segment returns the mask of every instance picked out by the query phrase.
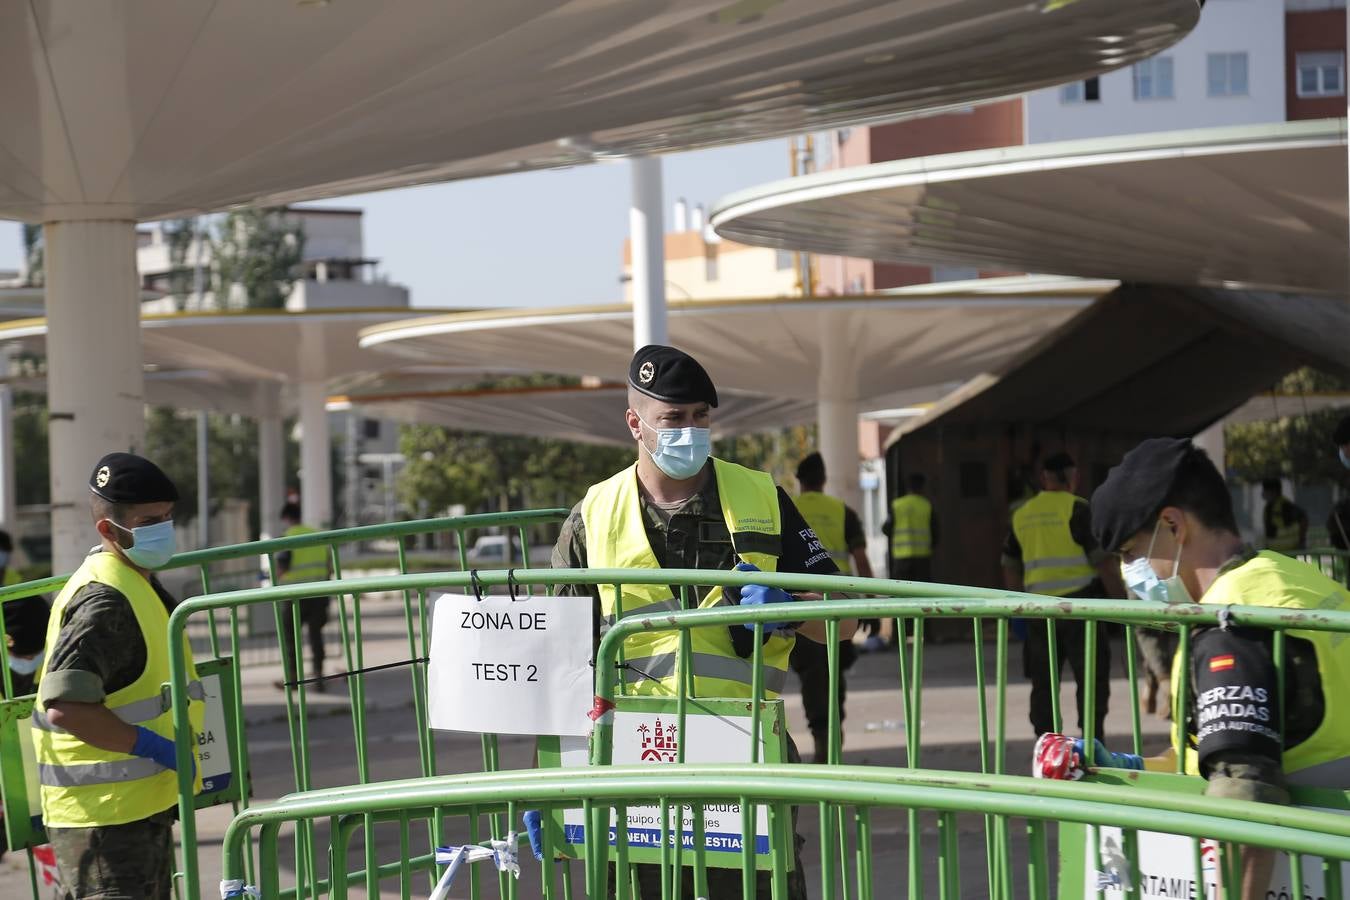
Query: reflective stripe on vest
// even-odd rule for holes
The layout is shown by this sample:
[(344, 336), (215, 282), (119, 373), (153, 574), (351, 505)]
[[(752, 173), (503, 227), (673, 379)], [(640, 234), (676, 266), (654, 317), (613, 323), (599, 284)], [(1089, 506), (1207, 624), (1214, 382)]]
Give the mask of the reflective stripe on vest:
[(1081, 591), (1091, 585), (1097, 574), (1082, 547), (1074, 541), (1070, 529), (1071, 518), (1080, 498), (1066, 491), (1042, 491), (1018, 508), (1012, 519), (1013, 532), (1022, 550), (1025, 591), (1055, 596), (1063, 596)]
[[(1246, 562), (1221, 574), (1198, 602), (1206, 605), (1279, 607), (1288, 609), (1350, 611), (1350, 591), (1312, 566), (1271, 551), (1262, 551)], [(1343, 775), (1350, 767), (1350, 694), (1342, 688), (1350, 682), (1350, 634), (1291, 629), (1286, 634), (1308, 641), (1314, 648), (1325, 707), (1322, 722), (1308, 738), (1283, 753), (1283, 771), (1289, 775), (1317, 770)], [(1195, 734), (1188, 734), (1185, 767), (1189, 774), (1199, 774)], [(1174, 658), (1172, 676), (1173, 710), (1180, 710), (1179, 683), (1181, 659), (1179, 652)], [(1180, 723), (1174, 722), (1171, 735), (1174, 752), (1181, 750)], [(1350, 789), (1350, 782), (1317, 786)], [(1188, 710), (1192, 718), (1195, 712), (1193, 703)]]
[[(179, 800), (177, 773), (155, 762), (91, 746), (64, 729), (51, 728), (41, 703), (36, 710), (47, 728), (38, 727), (32, 731), (36, 760), (40, 771), (42, 816), (46, 825), (54, 827), (92, 827), (123, 824), (143, 819), (174, 806)], [(103, 704), (123, 717), (169, 739), (174, 737), (171, 708), (162, 695), (162, 685), (170, 681), (168, 657), (168, 612), (148, 580), (114, 554), (102, 552), (90, 555), (63, 588), (52, 607), (46, 638), (46, 659), (50, 659), (64, 621), (68, 604), (88, 583), (101, 583), (124, 595), (136, 618), (146, 650), (146, 665), (138, 678), (131, 684), (106, 696)], [(189, 700), (188, 716), (195, 733), (203, 730), (204, 711), (201, 700)], [(187, 675), (191, 682), (198, 682), (185, 634), (182, 642), (187, 659)], [(200, 764), (194, 790), (201, 790)]]
[(850, 572), (850, 558), (845, 532), (846, 506), (843, 501), (820, 492), (800, 493), (794, 500), (796, 506), (824, 549), (844, 574)]
[(917, 494), (907, 494), (892, 500), (891, 507), (892, 528), (891, 539), (891, 556), (895, 559), (930, 557), (932, 553), (932, 504), (924, 497)]
[[(329, 573), (329, 549), (323, 545), (296, 548), (290, 551), (290, 564), (287, 571), (280, 578), (279, 583), (288, 584), (327, 580)], [(282, 537), (291, 537), (319, 533), (317, 529), (304, 525), (294, 525), (287, 529)]]
[[(148, 698), (109, 708), (111, 712), (125, 723), (134, 725), (143, 723), (155, 718), (171, 709), (171, 697), (166, 687), (158, 697)], [(66, 734), (66, 730), (51, 724), (45, 712), (35, 706), (30, 718), (32, 728)], [(187, 694), (190, 699), (200, 701), (205, 699), (204, 687), (200, 681), (195, 680), (188, 684)]]
[[(658, 562), (647, 539), (635, 465), (590, 488), (581, 506), (589, 568), (658, 568)], [(777, 489), (769, 475), (713, 458), (714, 470), (723, 517), (739, 558), (768, 572), (777, 571), (776, 555), (739, 549), (754, 539), (782, 535)], [(752, 676), (750, 664), (735, 653), (727, 626), (690, 629), (690, 649), (694, 659), (694, 689), (697, 696), (739, 698), (751, 696)], [(623, 647), (625, 660), (633, 667), (625, 671), (624, 680), (633, 688), (626, 693), (676, 695), (680, 685), (675, 665), (680, 643), (679, 631), (653, 631), (626, 637)], [(598, 585), (602, 614), (607, 625), (622, 617), (682, 608), (668, 585), (622, 585), (622, 597), (617, 596), (614, 585)], [(774, 671), (785, 673), (795, 636), (772, 635), (763, 647), (765, 696), (775, 697), (783, 682)], [(723, 604), (723, 590), (713, 587), (702, 600), (698, 608), (713, 608)], [(635, 670), (648, 671), (650, 678)]]

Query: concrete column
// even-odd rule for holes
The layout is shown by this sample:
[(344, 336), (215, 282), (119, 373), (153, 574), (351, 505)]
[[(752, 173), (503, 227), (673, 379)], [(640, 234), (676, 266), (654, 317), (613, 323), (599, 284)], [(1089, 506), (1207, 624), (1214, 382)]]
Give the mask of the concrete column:
[[(16, 508), (16, 490), (14, 440), (12, 424), (13, 410), (13, 391), (8, 383), (0, 384), (0, 527), (12, 532), (15, 526)], [(8, 378), (11, 358), (8, 347), (0, 347), (0, 376)]]
[(860, 508), (862, 496), (859, 481), (860, 449), (858, 421), (860, 412), (858, 400), (857, 367), (846, 337), (847, 313), (826, 311), (819, 316), (822, 346), (818, 383), (817, 413), (819, 434), (818, 443), (826, 467), (827, 479), (826, 492), (842, 500), (856, 511)]
[(327, 387), (324, 381), (305, 381), (298, 384), (298, 400), (301, 431), (301, 495), (302, 519), (305, 524), (322, 529), (332, 526), (332, 482), (331, 443), (326, 406)]
[(56, 574), (74, 571), (95, 539), (88, 512), (88, 479), (96, 461), (105, 453), (118, 450), (137, 452), (143, 449), (145, 427), (138, 277), (135, 254), (135, 224), (129, 221), (48, 222), (44, 229), (46, 294), (53, 563)]
[(260, 532), (263, 540), (280, 534), (278, 515), (285, 498), (284, 453), (283, 424), (280, 409), (278, 384), (270, 382), (259, 382), (255, 390), (256, 418), (258, 431), (259, 507)]
[(631, 158), (632, 195), (630, 211), (630, 230), (634, 343), (635, 349), (650, 344), (668, 344), (668, 331), (665, 289), (664, 220), (661, 160), (657, 157), (644, 156)]

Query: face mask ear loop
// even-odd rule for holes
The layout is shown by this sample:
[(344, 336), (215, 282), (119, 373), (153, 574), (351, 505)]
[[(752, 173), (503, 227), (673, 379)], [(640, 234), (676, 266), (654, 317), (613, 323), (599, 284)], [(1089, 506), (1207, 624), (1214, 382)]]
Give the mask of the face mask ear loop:
[(1162, 523), (1161, 519), (1155, 524), (1155, 528), (1151, 536), (1150, 542), (1144, 557), (1146, 559), (1151, 559), (1159, 529)]
[(1179, 564), (1183, 549), (1183, 543), (1178, 540), (1176, 553), (1174, 559), (1174, 566), (1172, 576), (1174, 578), (1179, 578)]

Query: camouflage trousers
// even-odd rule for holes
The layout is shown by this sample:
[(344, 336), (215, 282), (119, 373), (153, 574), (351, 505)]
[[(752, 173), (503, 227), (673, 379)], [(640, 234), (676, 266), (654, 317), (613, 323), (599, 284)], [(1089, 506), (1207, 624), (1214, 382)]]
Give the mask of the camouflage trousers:
[(174, 864), (173, 825), (177, 810), (172, 808), (142, 820), (119, 825), (82, 828), (49, 828), (48, 835), (68, 900), (170, 900)]

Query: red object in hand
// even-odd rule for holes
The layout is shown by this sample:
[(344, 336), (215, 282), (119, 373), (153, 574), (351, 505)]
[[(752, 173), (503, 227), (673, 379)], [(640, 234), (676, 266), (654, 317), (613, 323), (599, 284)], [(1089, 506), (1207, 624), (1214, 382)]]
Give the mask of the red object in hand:
[(1033, 758), (1032, 773), (1034, 777), (1056, 780), (1078, 780), (1084, 777), (1085, 771), (1082, 758), (1075, 749), (1075, 739), (1065, 735), (1056, 733), (1046, 733), (1039, 738), (1033, 750)]

